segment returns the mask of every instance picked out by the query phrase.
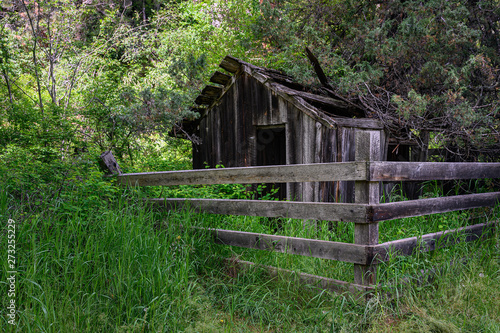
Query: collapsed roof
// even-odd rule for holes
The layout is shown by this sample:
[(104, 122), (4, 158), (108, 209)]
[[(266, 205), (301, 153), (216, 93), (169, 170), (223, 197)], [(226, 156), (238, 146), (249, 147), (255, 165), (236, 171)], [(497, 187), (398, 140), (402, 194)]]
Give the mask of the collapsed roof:
[(182, 124), (183, 131), (193, 134), (200, 121), (206, 114), (221, 98), (237, 78), (240, 73), (245, 72), (296, 106), (311, 117), (330, 127), (340, 126), (375, 129), (382, 129), (380, 122), (371, 118), (367, 118), (367, 112), (356, 105), (344, 99), (331, 97), (332, 92), (324, 87), (316, 89), (302, 85), (289, 76), (279, 71), (253, 65), (231, 56), (226, 56), (222, 61), (219, 66), (230, 74), (217, 71), (210, 77), (210, 82), (217, 85), (207, 85), (194, 101), (197, 106), (191, 109), (201, 115), (195, 120), (184, 120)]

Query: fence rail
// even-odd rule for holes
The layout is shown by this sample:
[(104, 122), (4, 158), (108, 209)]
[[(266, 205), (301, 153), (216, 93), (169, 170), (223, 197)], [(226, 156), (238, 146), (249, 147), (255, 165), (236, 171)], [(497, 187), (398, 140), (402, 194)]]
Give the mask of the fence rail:
[(367, 166), (366, 162), (345, 162), (341, 163), (301, 164), (295, 165), (273, 166), (258, 167), (226, 168), (199, 170), (192, 170), (161, 172), (138, 173), (124, 174), (119, 177), (122, 184), (142, 186), (177, 185), (191, 185), (228, 184), (242, 184), (296, 182), (308, 182), (327, 181), (350, 180), (354, 181), (359, 180), (365, 180), (367, 173)]
[(168, 199), (159, 198), (161, 199), (151, 199), (151, 202), (158, 206), (162, 206), (169, 209), (182, 208), (192, 209), (199, 212), (204, 212), (213, 214), (234, 215), (289, 218), (300, 219), (310, 219), (330, 221), (345, 221), (357, 223), (370, 223), (367, 219), (367, 213), (369, 206), (362, 204), (328, 203), (282, 201), (248, 200), (214, 199), (184, 199), (180, 198)]
[[(351, 162), (254, 167), (120, 174), (117, 178), (123, 185), (142, 186), (232, 184), (280, 183), (307, 182), (356, 181), (355, 191), (356, 203), (336, 203), (248, 200), (159, 198), (149, 200), (158, 207), (168, 209), (189, 208), (197, 211), (218, 214), (275, 217), (349, 222), (355, 224), (354, 244), (217, 229), (204, 229), (213, 235), (214, 240), (222, 244), (328, 259), (353, 263), (355, 275), (354, 284), (338, 281), (341, 286), (351, 286), (350, 290), (371, 290), (376, 283), (376, 264), (387, 260), (392, 255), (411, 255), (417, 251), (426, 252), (465, 241), (481, 239), (490, 233), (495, 223), (481, 224), (399, 240), (378, 244), (378, 223), (382, 221), (490, 206), (500, 203), (500, 192), (474, 194), (388, 203), (379, 203), (379, 181), (409, 181), (500, 178), (500, 163), (449, 163), (427, 162), (380, 162), (380, 131), (357, 131), (356, 135), (356, 162)], [(319, 284), (325, 283), (322, 279)]]
[(500, 192), (463, 195), (444, 197), (438, 198), (422, 199), (406, 201), (379, 204), (372, 206), (373, 212), (373, 216), (371, 216), (371, 222), (375, 222), (409, 217), (413, 217), (462, 210), (491, 206), (496, 205), (500, 199)]
[(337, 181), (409, 181), (469, 179), (500, 178), (500, 163), (465, 163), (427, 162), (341, 162), (335, 163), (300, 164), (294, 165), (228, 168), (155, 172), (121, 174), (118, 179), (123, 185), (152, 186), (193, 185), (232, 184), (279, 183)]
[(403, 218), (421, 216), (497, 205), (500, 200), (500, 192), (486, 193), (454, 196), (438, 198), (422, 199), (371, 205), (367, 204), (337, 203), (326, 203), (282, 201), (246, 200), (222, 199), (185, 199), (181, 198), (151, 199), (151, 202), (158, 206), (162, 206), (169, 209), (184, 208), (192, 209), (196, 211), (215, 214), (289, 218), (298, 219), (310, 219), (328, 221), (335, 221), (359, 223), (373, 223)]
[(254, 233), (229, 230), (215, 229), (202, 229), (210, 232), (216, 241), (221, 244), (247, 248), (257, 249), (313, 257), (366, 265), (370, 264), (372, 259), (364, 246), (353, 244), (312, 239)]
[(482, 239), (492, 234), (494, 223), (483, 223), (470, 226), (458, 228), (457, 229), (438, 232), (424, 235), (420, 237), (413, 237), (387, 242), (374, 246), (372, 255), (374, 263), (379, 262), (388, 261), (391, 255), (408, 256), (415, 254), (417, 252), (427, 252), (457, 244), (461, 242), (467, 242)]

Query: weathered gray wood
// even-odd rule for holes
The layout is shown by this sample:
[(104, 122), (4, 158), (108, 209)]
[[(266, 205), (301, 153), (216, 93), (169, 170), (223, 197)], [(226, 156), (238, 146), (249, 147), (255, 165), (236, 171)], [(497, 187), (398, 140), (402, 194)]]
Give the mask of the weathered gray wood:
[(305, 48), (306, 54), (311, 63), (312, 64), (317, 76), (320, 81), (322, 85), (332, 89), (332, 88), (328, 82), (328, 79), (325, 74), (317, 58), (308, 47)]
[(424, 235), (420, 237), (414, 237), (397, 240), (377, 245), (373, 249), (374, 260), (378, 262), (383, 261), (388, 261), (391, 256), (398, 255), (409, 256), (418, 252), (427, 252), (442, 248), (451, 246), (461, 242), (468, 242), (489, 237), (494, 229), (496, 222), (485, 223), (434, 233)]
[(100, 158), (99, 163), (101, 167), (107, 174), (119, 175), (123, 174), (118, 164), (111, 151), (106, 151), (100, 155)]
[(362, 204), (328, 203), (295, 202), (283, 201), (245, 200), (213, 199), (186, 199), (180, 198), (168, 199), (156, 198), (149, 201), (158, 207), (169, 209), (193, 209), (196, 211), (214, 214), (233, 215), (259, 216), (268, 217), (278, 217), (300, 219), (312, 219), (330, 221), (339, 221), (361, 223), (368, 223), (366, 216), (368, 207)]
[[(314, 120), (308, 117), (304, 117), (302, 124), (303, 129), (302, 130), (303, 135), (301, 139), (302, 139), (302, 155), (304, 164), (310, 164), (314, 163), (314, 147), (315, 141), (314, 139), (315, 135), (314, 130), (315, 132)], [(314, 184), (311, 182), (303, 183), (302, 201), (312, 202), (314, 197)]]
[(346, 243), (335, 242), (320, 240), (281, 236), (229, 230), (202, 228), (201, 230), (209, 232), (217, 243), (233, 246), (271, 251), (319, 258), (361, 264), (368, 264), (368, 257), (371, 261), (371, 248), (369, 252), (364, 246)]
[(230, 56), (226, 56), (221, 62), (219, 66), (229, 72), (233, 73), (237, 72), (241, 65), (239, 61), (235, 58)]
[(276, 83), (268, 83), (269, 77), (259, 72), (252, 72), (252, 76), (267, 87), (273, 90), (282, 98), (293, 105), (304, 113), (328, 127), (332, 128), (337, 126), (352, 127), (363, 129), (383, 129), (383, 126), (381, 122), (375, 119), (367, 118), (342, 118), (338, 117), (334, 118), (328, 116), (322, 111), (305, 101), (300, 94), (290, 95), (287, 93), (291, 90), (296, 92), (297, 91)]
[(210, 81), (210, 82), (220, 84), (224, 86), (230, 82), (231, 80), (231, 76), (218, 71), (214, 71), (216, 72), (211, 76)]
[(310, 274), (264, 265), (259, 265), (252, 262), (239, 260), (240, 259), (229, 258), (231, 259), (225, 259), (226, 263), (232, 274), (236, 275), (240, 270), (252, 267), (257, 267), (266, 269), (271, 276), (287, 275), (290, 277), (296, 276), (302, 284), (306, 284), (324, 290), (336, 293), (348, 292), (359, 298), (363, 296), (368, 292), (373, 292), (375, 288), (333, 279)]
[(327, 105), (333, 106), (339, 109), (346, 109), (350, 108), (345, 102), (329, 97), (292, 89), (277, 83), (271, 84), (272, 90), (278, 90), (290, 96), (298, 96), (306, 100), (316, 102)]
[(292, 165), (235, 168), (226, 168), (199, 170), (191, 170), (156, 172), (123, 174), (118, 178), (121, 183), (136, 186), (160, 186), (194, 184), (232, 184), (239, 183), (243, 184), (264, 183), (299, 182), (331, 181), (338, 180), (359, 180), (366, 179), (366, 162), (346, 162), (341, 163), (302, 164)]
[(500, 163), (464, 163), (432, 162), (373, 162), (370, 166), (370, 179), (374, 181), (402, 181), (409, 180), (413, 181), (430, 180), (472, 179), (491, 178), (500, 178)]
[(215, 100), (216, 99), (215, 97), (203, 95), (199, 95), (195, 100), (195, 103), (199, 105), (208, 105), (212, 104)]
[(216, 99), (222, 94), (223, 89), (219, 87), (207, 85), (202, 91), (201, 94), (202, 95)]
[[(355, 140), (355, 158), (357, 162), (364, 161), (379, 161), (381, 157), (380, 131), (365, 131), (357, 130)], [(358, 203), (371, 205), (379, 203), (380, 193), (380, 187), (378, 182), (358, 181), (355, 184), (355, 202)], [(374, 245), (378, 244), (379, 232), (378, 223), (370, 224), (364, 224), (356, 223), (354, 231), (354, 240), (355, 244), (366, 245)], [(376, 284), (376, 265), (370, 263), (362, 265), (354, 264), (354, 283), (364, 285), (372, 285)]]
[(382, 124), (379, 120), (368, 118), (334, 118), (338, 126), (344, 127), (348, 127), (360, 129), (373, 130), (379, 130), (383, 129), (383, 125)]
[(472, 194), (438, 198), (425, 199), (397, 202), (373, 205), (373, 222), (389, 220), (408, 217), (412, 217), (440, 213), (490, 206), (494, 206), (500, 202), (500, 192), (492, 192), (490, 193)]

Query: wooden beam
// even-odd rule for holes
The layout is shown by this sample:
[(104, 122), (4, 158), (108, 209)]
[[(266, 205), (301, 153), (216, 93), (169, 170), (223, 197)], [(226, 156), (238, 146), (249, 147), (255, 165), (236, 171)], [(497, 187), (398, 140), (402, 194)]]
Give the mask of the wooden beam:
[(367, 118), (357, 118), (353, 119), (349, 118), (341, 118), (333, 117), (333, 118), (338, 126), (345, 127), (349, 127), (361, 129), (372, 130), (379, 130), (383, 129), (383, 126), (379, 120)]
[[(358, 162), (364, 162), (379, 161), (381, 157), (381, 131), (370, 131), (356, 130), (355, 143), (355, 160)], [(363, 180), (355, 182), (355, 202), (359, 204), (364, 204), (371, 205), (378, 204), (380, 199), (380, 184), (377, 182)], [(364, 245), (377, 245), (379, 237), (379, 228), (377, 223), (368, 224), (364, 223), (356, 223), (354, 230), (354, 240), (355, 244)], [(362, 285), (376, 285), (376, 266), (370, 262), (365, 264), (354, 264), (354, 283)]]
[(120, 175), (123, 173), (122, 172), (118, 164), (111, 151), (106, 151), (100, 155), (99, 166), (109, 175)]
[(327, 87), (331, 89), (332, 89), (324, 72), (321, 67), (320, 63), (316, 57), (308, 47), (306, 47), (305, 50), (308, 58), (313, 66), (314, 69), (318, 78), (323, 86)]
[(271, 85), (274, 89), (272, 90), (279, 90), (291, 96), (297, 96), (309, 101), (317, 102), (325, 105), (329, 105), (339, 109), (350, 109), (351, 107), (344, 102), (340, 100), (334, 99), (329, 97), (301, 91), (295, 90), (287, 87), (281, 84), (276, 83)]
[(208, 85), (202, 90), (201, 94), (205, 96), (214, 98), (215, 99), (219, 98), (222, 93), (223, 89), (220, 87), (213, 86), (209, 85)]
[(492, 192), (490, 193), (472, 194), (438, 198), (425, 199), (397, 202), (373, 205), (373, 213), (372, 217), (374, 222), (408, 217), (412, 217), (440, 213), (497, 205), (500, 201), (500, 192)]
[(371, 222), (366, 217), (368, 209), (367, 205), (360, 204), (338, 203), (325, 203), (303, 202), (251, 200), (207, 199), (185, 199), (181, 198), (169, 199), (158, 198), (149, 200), (152, 204), (159, 208), (166, 209), (193, 209), (198, 212), (214, 214), (233, 215), (252, 216), (275, 217), (302, 219), (310, 219), (330, 221), (339, 221), (361, 223), (367, 223)]
[(225, 245), (264, 250), (332, 260), (362, 264), (368, 264), (368, 257), (371, 261), (371, 248), (368, 252), (365, 246), (358, 245), (347, 243), (334, 242), (321, 240), (282, 236), (264, 234), (230, 230), (202, 228), (197, 228), (198, 230), (209, 232), (217, 243)]
[(199, 105), (209, 105), (213, 103), (216, 99), (216, 98), (209, 96), (204, 95), (200, 95), (195, 99), (195, 103)]
[(287, 275), (287, 278), (296, 276), (302, 284), (310, 285), (317, 288), (335, 293), (341, 293), (348, 292), (352, 294), (358, 299), (368, 292), (373, 292), (376, 288), (333, 279), (310, 274), (298, 272), (281, 268), (277, 268), (272, 266), (263, 265), (259, 265), (252, 262), (239, 260), (240, 259), (229, 258), (224, 260), (231, 271), (237, 274), (240, 270), (255, 267), (266, 269), (271, 276)]
[(224, 168), (214, 169), (173, 171), (140, 173), (122, 174), (118, 179), (121, 184), (135, 186), (159, 186), (199, 184), (239, 184), (298, 182), (311, 182), (326, 181), (349, 180), (362, 180), (366, 179), (366, 162), (344, 162), (342, 163), (325, 163), (254, 167)]
[(239, 61), (235, 58), (230, 56), (226, 56), (221, 62), (219, 66), (229, 72), (234, 73), (238, 71), (241, 65)]
[(214, 71), (216, 72), (211, 76), (210, 81), (210, 82), (220, 84), (224, 86), (228, 84), (231, 80), (231, 76), (218, 71)]
[(447, 247), (463, 242), (469, 242), (484, 238), (492, 234), (497, 222), (485, 223), (434, 233), (424, 235), (420, 237), (414, 237), (388, 242), (375, 246), (373, 250), (374, 258), (377, 262), (388, 261), (392, 255), (403, 256), (409, 256), (418, 252), (427, 252), (442, 248)]
[(373, 162), (370, 166), (370, 179), (374, 181), (402, 181), (409, 180), (413, 181), (430, 180), (472, 179), (491, 178), (500, 178), (500, 163), (458, 163), (436, 162)]

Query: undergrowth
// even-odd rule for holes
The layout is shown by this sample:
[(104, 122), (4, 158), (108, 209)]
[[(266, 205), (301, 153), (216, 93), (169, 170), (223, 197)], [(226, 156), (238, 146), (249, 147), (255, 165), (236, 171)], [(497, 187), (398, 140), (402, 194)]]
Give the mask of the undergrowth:
[[(348, 294), (334, 295), (300, 283), (294, 278), (269, 276), (266, 270), (258, 266), (244, 271), (236, 271), (224, 258), (234, 258), (347, 281), (352, 279), (352, 265), (313, 258), (224, 246), (212, 243), (206, 234), (190, 227), (212, 227), (347, 242), (353, 242), (352, 224), (283, 219), (277, 220), (255, 217), (209, 215), (183, 211), (159, 212), (148, 206), (143, 199), (161, 194), (162, 188), (119, 188), (113, 178), (103, 178), (91, 154), (68, 160), (41, 161), (25, 150), (3, 152), (0, 168), (3, 174), (0, 191), (1, 249), (7, 249), (7, 220), (14, 220), (16, 227), (16, 326), (8, 324), (7, 250), (1, 256), (2, 272), (0, 278), (0, 327), (7, 332), (500, 332), (500, 253), (498, 232), (490, 240), (459, 244), (452, 247), (409, 257), (395, 257), (378, 267), (378, 275), (384, 286), (367, 302), (360, 302)], [(492, 210), (479, 210), (470, 215), (460, 212), (384, 222), (380, 225), (381, 242), (446, 230), (474, 223), (468, 218), (480, 216), (483, 220), (499, 220), (500, 214), (498, 206)], [(224, 185), (219, 187), (179, 187), (163, 190), (162, 197), (170, 194), (217, 197), (247, 197), (241, 186)], [(126, 171), (173, 170), (185, 165), (187, 160), (184, 154), (170, 153), (163, 163), (158, 152), (149, 159), (122, 166)], [(421, 278), (421, 273), (436, 269), (440, 270), (433, 279)]]

